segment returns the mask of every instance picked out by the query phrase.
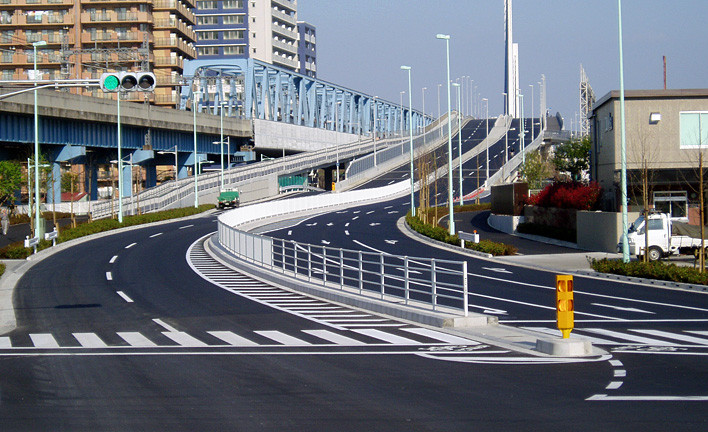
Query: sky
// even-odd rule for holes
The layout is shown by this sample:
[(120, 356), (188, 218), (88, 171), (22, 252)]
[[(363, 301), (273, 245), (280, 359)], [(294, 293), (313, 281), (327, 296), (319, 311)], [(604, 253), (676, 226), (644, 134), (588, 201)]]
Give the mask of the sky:
[[(450, 34), (450, 56), (451, 80), (470, 75), (478, 95), (475, 99), (489, 98), (489, 116), (494, 117), (501, 113), (504, 99), (504, 0), (298, 0), (298, 19), (315, 25), (317, 30), (317, 78), (399, 104), (403, 90), (404, 105), (408, 104), (408, 74), (399, 68), (403, 65), (411, 65), (413, 108), (423, 110), (423, 86), (425, 90), (425, 112), (438, 116), (438, 85), (446, 82), (446, 60), (445, 41), (436, 39), (437, 33)], [(546, 77), (547, 107), (553, 114), (560, 112), (570, 130), (579, 112), (580, 64), (584, 68), (597, 99), (619, 88), (618, 0), (514, 0), (513, 5), (513, 38), (519, 45), (520, 88), (524, 95), (525, 115), (530, 117), (533, 84), (533, 112), (537, 117), (539, 110), (539, 82), (543, 73)], [(667, 89), (708, 88), (708, 0), (623, 0), (622, 5), (623, 47), (625, 89), (661, 89), (664, 85), (663, 55), (667, 60)], [(443, 113), (447, 105), (447, 89), (442, 85), (440, 103)], [(476, 114), (485, 114), (486, 106), (479, 102)], [(453, 110), (458, 97), (453, 92)]]

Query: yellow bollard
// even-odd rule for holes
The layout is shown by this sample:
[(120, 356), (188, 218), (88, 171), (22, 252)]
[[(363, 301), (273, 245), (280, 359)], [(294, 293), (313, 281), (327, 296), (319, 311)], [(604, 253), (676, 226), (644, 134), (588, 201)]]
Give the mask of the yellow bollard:
[(557, 319), (557, 327), (562, 333), (564, 339), (570, 338), (570, 331), (574, 328), (574, 310), (573, 287), (573, 275), (556, 275), (556, 297)]

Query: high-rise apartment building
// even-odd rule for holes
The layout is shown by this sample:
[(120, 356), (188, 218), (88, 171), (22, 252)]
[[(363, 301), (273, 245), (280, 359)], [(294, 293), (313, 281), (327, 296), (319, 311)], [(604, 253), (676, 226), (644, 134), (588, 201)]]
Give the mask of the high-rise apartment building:
[[(199, 59), (252, 58), (288, 69), (311, 75), (316, 71), (315, 62), (315, 47), (314, 26), (297, 21), (297, 0), (197, 0), (196, 16), (197, 50)], [(300, 49), (307, 45), (305, 64), (302, 62)], [(309, 36), (303, 41), (303, 34)]]
[[(125, 70), (151, 70), (157, 77), (157, 86), (154, 95), (147, 95), (158, 105), (175, 106), (178, 99), (176, 86), (181, 79), (184, 60), (196, 58), (194, 23), (194, 0), (0, 0), (0, 79), (6, 80), (31, 79), (34, 71), (34, 49), (37, 49), (37, 70), (39, 79), (76, 79), (99, 78), (103, 72)], [(98, 88), (76, 88), (71, 90), (99, 97), (116, 97), (112, 94), (103, 94)], [(128, 99), (143, 100), (144, 94), (132, 93)], [(44, 40), (45, 45), (35, 47), (33, 44)]]
[(316, 27), (304, 21), (298, 21), (297, 24), (298, 25), (299, 41), (298, 55), (300, 64), (299, 70), (301, 74), (316, 78)]

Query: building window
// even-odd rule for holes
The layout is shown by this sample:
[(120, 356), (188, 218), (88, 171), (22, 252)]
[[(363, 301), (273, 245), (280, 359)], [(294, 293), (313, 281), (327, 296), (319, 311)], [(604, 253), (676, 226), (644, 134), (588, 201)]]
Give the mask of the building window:
[(217, 16), (209, 15), (205, 15), (203, 16), (197, 16), (197, 24), (202, 25), (217, 25), (218, 23), (218, 18)]
[(225, 46), (224, 49), (224, 55), (242, 55), (246, 52), (244, 46)]
[(243, 1), (241, 0), (224, 0), (223, 3), (223, 8), (226, 9), (242, 9), (243, 7)]
[(243, 39), (244, 37), (244, 31), (242, 30), (231, 30), (227, 31), (224, 31), (223, 35), (224, 39), (230, 40), (239, 39)]
[(198, 41), (199, 40), (217, 40), (219, 32), (217, 31), (204, 31), (202, 32), (197, 32)]
[(198, 55), (218, 55), (219, 51), (218, 47), (198, 47), (197, 50)]
[(215, 0), (208, 0), (204, 1), (198, 1), (197, 4), (197, 8), (198, 10), (211, 9), (216, 9), (217, 7), (218, 2)]
[(244, 22), (244, 16), (242, 15), (224, 15), (223, 18), (223, 24), (227, 25), (232, 24), (243, 24)]
[(700, 148), (704, 146), (708, 146), (708, 111), (693, 111), (689, 112), (680, 112), (680, 149), (693, 149)]

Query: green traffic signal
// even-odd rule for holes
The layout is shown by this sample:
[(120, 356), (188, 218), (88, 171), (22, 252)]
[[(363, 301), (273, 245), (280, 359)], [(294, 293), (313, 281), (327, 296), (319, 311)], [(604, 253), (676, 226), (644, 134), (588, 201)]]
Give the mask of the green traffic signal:
[(103, 82), (103, 87), (107, 90), (114, 90), (118, 87), (119, 83), (119, 79), (114, 75), (109, 75)]

